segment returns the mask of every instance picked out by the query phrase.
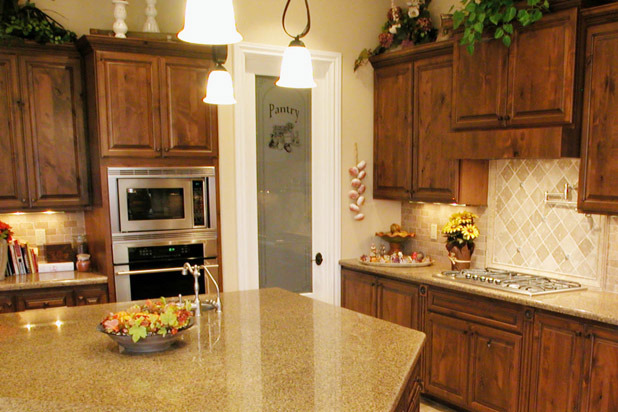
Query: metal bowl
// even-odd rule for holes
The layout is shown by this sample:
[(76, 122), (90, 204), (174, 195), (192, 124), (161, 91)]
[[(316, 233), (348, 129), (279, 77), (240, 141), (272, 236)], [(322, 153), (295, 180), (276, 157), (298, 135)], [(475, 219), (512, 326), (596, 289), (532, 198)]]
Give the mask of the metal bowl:
[(169, 334), (165, 336), (157, 335), (150, 335), (135, 342), (133, 342), (131, 335), (116, 335), (107, 333), (101, 324), (97, 325), (97, 331), (101, 332), (108, 336), (120, 346), (123, 347), (125, 352), (132, 353), (152, 353), (167, 350), (173, 344), (190, 328), (194, 325), (194, 318), (192, 317), (187, 326), (179, 330), (175, 335)]

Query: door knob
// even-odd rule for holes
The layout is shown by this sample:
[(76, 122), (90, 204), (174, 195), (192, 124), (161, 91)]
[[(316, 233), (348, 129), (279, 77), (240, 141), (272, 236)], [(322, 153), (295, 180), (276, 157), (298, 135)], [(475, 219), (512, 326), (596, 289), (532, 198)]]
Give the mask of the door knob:
[(321, 253), (319, 252), (315, 255), (315, 259), (312, 259), (318, 266), (322, 264), (323, 260), (323, 257)]

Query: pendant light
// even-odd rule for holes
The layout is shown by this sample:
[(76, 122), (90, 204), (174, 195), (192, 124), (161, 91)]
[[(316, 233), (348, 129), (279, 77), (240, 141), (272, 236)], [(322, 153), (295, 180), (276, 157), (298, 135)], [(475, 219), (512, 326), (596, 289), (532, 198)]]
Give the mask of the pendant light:
[(307, 23), (303, 32), (295, 36), (291, 35), (285, 28), (285, 17), (291, 0), (287, 0), (282, 19), (282, 24), (284, 32), (293, 39), (284, 52), (279, 79), (276, 83), (277, 86), (291, 88), (312, 88), (317, 86), (313, 78), (313, 71), (310, 53), (301, 40), (302, 37), (306, 36), (310, 29), (310, 13), (308, 4), (308, 0), (305, 0), (305, 4), (307, 13)]
[(178, 34), (178, 38), (183, 41), (200, 44), (220, 45), (237, 43), (241, 41), (242, 37), (236, 29), (233, 4), (231, 0), (187, 0), (185, 14), (185, 20), (183, 29)]
[(226, 105), (235, 104), (236, 102), (234, 95), (232, 79), (230, 75), (223, 66), (223, 64), (227, 57), (227, 46), (213, 46), (212, 53), (214, 61), (216, 65), (209, 75), (206, 88), (206, 95), (202, 101), (209, 104)]

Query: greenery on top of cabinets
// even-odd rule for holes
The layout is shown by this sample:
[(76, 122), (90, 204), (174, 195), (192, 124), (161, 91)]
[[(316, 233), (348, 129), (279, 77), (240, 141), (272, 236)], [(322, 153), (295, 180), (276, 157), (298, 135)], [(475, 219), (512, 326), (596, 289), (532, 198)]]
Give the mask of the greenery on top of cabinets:
[(18, 0), (0, 0), (0, 40), (15, 39), (25, 39), (34, 41), (41, 44), (51, 43), (56, 44), (60, 44), (74, 41), (77, 38), (75, 33), (67, 30), (58, 22), (46, 13), (36, 7), (35, 4), (27, 0), (25, 4), (20, 6)]
[(549, 0), (526, 0), (525, 7), (516, 7), (514, 0), (462, 0), (463, 9), (455, 11), (453, 15), (453, 22), (455, 30), (463, 24), (465, 29), (461, 41), (461, 45), (466, 45), (469, 53), (473, 55), (476, 42), (480, 41), (484, 32), (494, 30), (494, 39), (501, 39), (505, 47), (510, 47), (514, 30), (513, 23), (518, 22), (523, 26), (527, 26), (541, 19), (544, 12), (549, 11)]

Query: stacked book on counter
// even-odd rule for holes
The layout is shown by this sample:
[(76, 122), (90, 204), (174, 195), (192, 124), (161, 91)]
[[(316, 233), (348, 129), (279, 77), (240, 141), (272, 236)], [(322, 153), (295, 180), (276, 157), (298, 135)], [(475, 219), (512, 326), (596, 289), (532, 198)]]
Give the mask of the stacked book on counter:
[(39, 269), (38, 264), (36, 249), (29, 246), (27, 243), (21, 244), (17, 241), (13, 241), (8, 244), (8, 262), (5, 276), (23, 275), (27, 274), (38, 273)]

